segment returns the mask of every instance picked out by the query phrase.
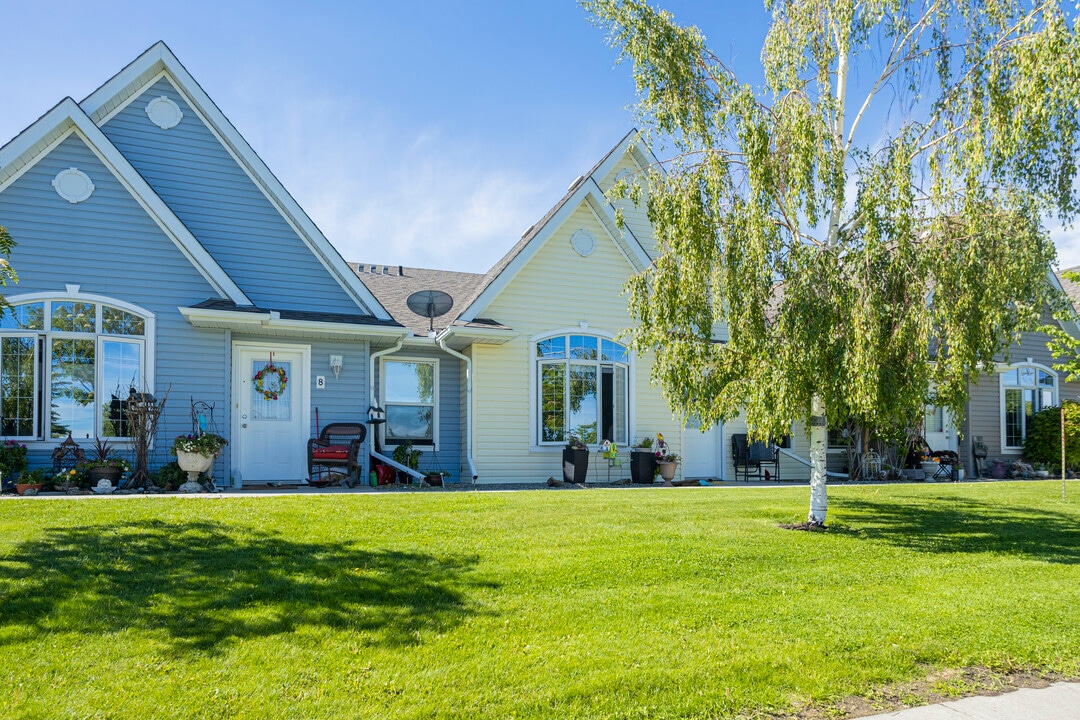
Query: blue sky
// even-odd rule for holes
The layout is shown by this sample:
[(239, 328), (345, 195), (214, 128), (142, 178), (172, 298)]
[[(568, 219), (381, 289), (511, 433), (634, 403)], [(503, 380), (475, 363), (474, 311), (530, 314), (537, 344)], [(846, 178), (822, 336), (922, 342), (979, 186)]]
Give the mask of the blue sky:
[[(0, 145), (6, 142), (66, 95), (81, 100), (155, 41), (165, 41), (347, 260), (484, 272), (598, 159), (635, 124), (628, 107), (635, 99), (628, 66), (616, 66), (617, 54), (574, 0), (360, 2), (146, 2), (1, 0), (0, 28), (4, 28), (4, 67), (0, 74)], [(760, 2), (663, 1), (679, 20), (699, 25), (715, 50), (751, 82), (758, 80), (757, 61), (769, 18)], [(1058, 241), (1063, 266), (1080, 263), (1080, 254)]]

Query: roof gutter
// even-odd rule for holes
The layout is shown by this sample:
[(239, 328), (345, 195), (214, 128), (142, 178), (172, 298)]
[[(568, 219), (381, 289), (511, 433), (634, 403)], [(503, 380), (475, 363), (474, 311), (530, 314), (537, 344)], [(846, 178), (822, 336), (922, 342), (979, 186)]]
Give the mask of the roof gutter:
[(478, 478), (478, 474), (473, 460), (473, 438), (474, 434), (473, 419), (472, 363), (470, 358), (463, 354), (446, 346), (446, 337), (442, 336), (436, 340), (439, 347), (448, 354), (461, 360), (465, 363), (466, 373), (466, 430), (467, 436), (466, 441), (466, 461), (474, 484)]

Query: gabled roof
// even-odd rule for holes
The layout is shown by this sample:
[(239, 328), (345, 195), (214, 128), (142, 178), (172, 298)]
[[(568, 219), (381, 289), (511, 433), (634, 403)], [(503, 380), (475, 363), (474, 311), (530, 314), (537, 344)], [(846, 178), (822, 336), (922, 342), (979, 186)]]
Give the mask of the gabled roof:
[(349, 296), (363, 309), (384, 320), (390, 319), (390, 315), (350, 269), (345, 261), (257, 154), (166, 45), (160, 40), (81, 102), (82, 109), (97, 125), (101, 126), (164, 73), (241, 167), (292, 227), (314, 255)]
[[(577, 208), (583, 202), (587, 202), (605, 227), (632, 267), (639, 271), (643, 270), (651, 261), (643, 247), (628, 227), (618, 228), (615, 218), (615, 210), (598, 185), (624, 154), (636, 148), (638, 130), (632, 130), (584, 175), (578, 178), (569, 188), (564, 196), (535, 224), (524, 233), (519, 241), (484, 276), (464, 305), (458, 319), (466, 323), (476, 320), (498, 294), (534, 256), (548, 239)], [(639, 163), (647, 157), (641, 156)]]
[(350, 267), (394, 318), (419, 336), (427, 335), (430, 320), (425, 316), (419, 315), (408, 308), (406, 301), (411, 294), (424, 290), (439, 290), (450, 295), (454, 301), (454, 307), (446, 314), (433, 320), (435, 329), (441, 330), (452, 324), (462, 306), (462, 302), (473, 295), (475, 289), (485, 276), (478, 274), (408, 267), (350, 263)]
[(0, 192), (14, 182), (64, 139), (73, 134), (77, 134), (96, 156), (119, 180), (212, 287), (224, 297), (238, 305), (252, 305), (247, 297), (172, 211), (74, 100), (69, 97), (63, 100), (8, 143), (0, 148)]

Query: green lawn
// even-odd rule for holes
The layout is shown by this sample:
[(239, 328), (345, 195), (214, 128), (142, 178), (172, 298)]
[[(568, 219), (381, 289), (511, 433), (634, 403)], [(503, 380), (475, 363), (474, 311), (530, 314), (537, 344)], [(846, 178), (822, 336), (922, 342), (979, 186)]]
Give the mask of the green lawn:
[(439, 493), (231, 499), (180, 498), (0, 501), (0, 718), (507, 718), (711, 718), (790, 709), (809, 701), (826, 702), (947, 667), (1033, 668), (1080, 675), (1080, 484), (1070, 482), (1068, 502), (1061, 501), (1060, 482), (832, 488), (828, 533), (791, 532), (777, 525), (805, 519), (808, 489), (700, 489), (485, 493)]

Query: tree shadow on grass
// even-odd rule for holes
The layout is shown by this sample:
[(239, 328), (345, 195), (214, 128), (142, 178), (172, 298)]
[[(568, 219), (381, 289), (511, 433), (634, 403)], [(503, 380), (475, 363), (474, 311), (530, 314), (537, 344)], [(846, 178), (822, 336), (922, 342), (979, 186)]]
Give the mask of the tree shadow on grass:
[(440, 632), (479, 612), (469, 593), (487, 585), (473, 576), (477, 558), (367, 549), (354, 544), (297, 540), (258, 530), (207, 522), (144, 521), (46, 530), (43, 536), (23, 543), (0, 559), (0, 635), (0, 645), (43, 631), (109, 634), (131, 628), (164, 633), (179, 649), (212, 652), (236, 640), (325, 628), (356, 632), (358, 644), (399, 646), (419, 643), (426, 632)]
[(1048, 562), (1070, 564), (1080, 562), (1080, 524), (1075, 516), (1065, 513), (1027, 507), (1014, 507), (952, 496), (936, 496), (883, 500), (844, 497), (834, 500), (835, 515), (843, 527), (830, 526), (829, 532), (836, 530), (862, 539), (881, 540), (900, 547), (922, 552), (961, 553), (1000, 553), (1025, 556)]

